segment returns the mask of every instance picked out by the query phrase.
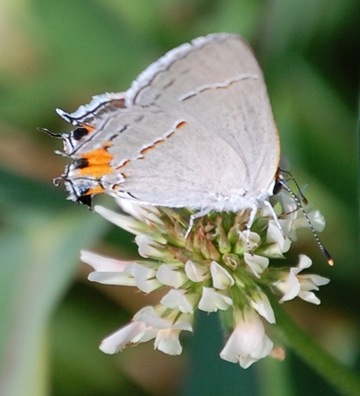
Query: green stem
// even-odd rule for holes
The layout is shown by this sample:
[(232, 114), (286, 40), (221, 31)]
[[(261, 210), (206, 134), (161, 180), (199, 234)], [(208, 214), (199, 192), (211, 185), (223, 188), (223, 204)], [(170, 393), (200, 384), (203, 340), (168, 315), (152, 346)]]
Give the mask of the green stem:
[(282, 340), (290, 346), (294, 351), (301, 358), (329, 383), (344, 395), (356, 396), (360, 396), (360, 381), (359, 376), (342, 364), (332, 356), (325, 351), (304, 332), (303, 332), (276, 302), (272, 304), (276, 316), (278, 333)]

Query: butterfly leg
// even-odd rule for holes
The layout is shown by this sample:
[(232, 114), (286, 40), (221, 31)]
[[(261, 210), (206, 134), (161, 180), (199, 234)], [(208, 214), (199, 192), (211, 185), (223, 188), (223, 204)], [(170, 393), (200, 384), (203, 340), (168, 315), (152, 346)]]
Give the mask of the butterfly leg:
[(282, 233), (284, 238), (285, 238), (285, 236), (281, 225), (278, 219), (278, 217), (273, 207), (269, 201), (265, 200), (263, 201), (264, 205), (268, 208), (271, 213), (273, 220), (274, 220), (276, 225)]
[(250, 214), (249, 219), (246, 225), (246, 242), (247, 250), (250, 251), (251, 251), (250, 242), (250, 236), (251, 228), (255, 220), (256, 215), (258, 210), (258, 204), (256, 203), (251, 206), (251, 210)]
[(185, 239), (187, 239), (194, 225), (195, 220), (208, 214), (211, 210), (207, 209), (203, 209), (198, 212), (194, 213), (190, 216), (189, 223), (189, 225), (186, 231), (185, 235)]

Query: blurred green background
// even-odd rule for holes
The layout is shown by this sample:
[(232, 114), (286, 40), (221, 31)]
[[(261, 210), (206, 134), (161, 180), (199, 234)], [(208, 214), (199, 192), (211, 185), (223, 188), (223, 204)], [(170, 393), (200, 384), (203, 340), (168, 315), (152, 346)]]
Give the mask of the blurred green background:
[(246, 370), (221, 360), (218, 355), (224, 342), (215, 315), (200, 315), (194, 335), (183, 339), (184, 351), (181, 357), (170, 357), (154, 350), (151, 343), (128, 349), (116, 356), (103, 355), (97, 348), (101, 339), (127, 322), (138, 308), (157, 301), (156, 295), (144, 296), (129, 288), (100, 287), (87, 281), (88, 268), (79, 262), (79, 249), (86, 248), (123, 258), (135, 257), (136, 252), (132, 236), (115, 229), (95, 214), (66, 200), (65, 191), (52, 185), (52, 179), (62, 173), (66, 160), (54, 154), (54, 150), (61, 149), (61, 142), (37, 131), (38, 126), (58, 132), (70, 130), (53, 111), (57, 107), (71, 112), (96, 94), (126, 90), (140, 71), (168, 50), (197, 36), (223, 31), (240, 33), (252, 44), (264, 71), (273, 108), (281, 135), (282, 149), (286, 162), (300, 185), (309, 184), (306, 198), (326, 216), (327, 227), (320, 237), (335, 259), (335, 268), (328, 268), (308, 229), (294, 246), (289, 261), (294, 264), (297, 253), (304, 252), (314, 259), (313, 271), (331, 278), (331, 283), (320, 291), (321, 307), (314, 307), (302, 301), (285, 304), (298, 323), (326, 348), (349, 366), (359, 368), (359, 316), (360, 287), (358, 221), (358, 144), (357, 137), (360, 4), (359, 0), (268, 0), (74, 0), (51, 1), (39, 0), (0, 0), (0, 307), (0, 395), (161, 395), (278, 395), (336, 394), (288, 349), (286, 361), (280, 363), (267, 359)]

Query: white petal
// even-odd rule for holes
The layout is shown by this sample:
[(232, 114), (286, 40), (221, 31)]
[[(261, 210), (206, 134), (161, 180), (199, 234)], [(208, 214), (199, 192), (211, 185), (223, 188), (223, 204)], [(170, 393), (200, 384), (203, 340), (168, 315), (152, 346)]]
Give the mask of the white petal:
[(203, 287), (202, 290), (202, 295), (199, 302), (198, 307), (201, 310), (208, 312), (215, 312), (220, 309), (221, 310), (225, 310), (229, 308), (233, 303), (232, 299), (228, 296), (221, 292), (217, 291), (213, 288)]
[(279, 224), (281, 225), (281, 229), (284, 236), (287, 241), (288, 241), (290, 237), (290, 241), (291, 240), (294, 232), (293, 230), (294, 226), (294, 222), (296, 215), (297, 214), (288, 214), (285, 218), (281, 219), (279, 219)]
[(112, 211), (102, 206), (96, 205), (93, 210), (99, 214), (107, 220), (119, 227), (131, 233), (136, 235), (140, 233), (142, 228), (141, 227), (141, 223), (133, 218), (129, 216), (120, 214)]
[(179, 311), (175, 310), (169, 315), (165, 318), (160, 315), (164, 312), (161, 312), (169, 309), (164, 306), (162, 311), (157, 308), (156, 310), (153, 306), (148, 306), (143, 308), (134, 315), (134, 320), (144, 322), (148, 326), (154, 327), (159, 330), (170, 328), (181, 330), (192, 331), (192, 323), (193, 315), (187, 314), (181, 314)]
[(289, 273), (287, 277), (284, 281), (280, 281), (275, 283), (275, 287), (277, 287), (279, 291), (283, 293), (283, 297), (280, 299), (280, 303), (294, 299), (299, 294), (300, 290), (300, 283), (296, 275), (297, 271), (297, 268), (290, 268), (290, 269)]
[(156, 337), (155, 343), (155, 347), (164, 352), (173, 355), (181, 353), (181, 346), (178, 339), (181, 330), (192, 331), (192, 325), (193, 315), (186, 314), (182, 314), (175, 310), (168, 318), (161, 317), (161, 313), (169, 309), (161, 306), (155, 308), (151, 306), (146, 306), (136, 313), (132, 322), (111, 335), (104, 340), (100, 346), (101, 350), (106, 353), (111, 354), (121, 351), (125, 347), (137, 344), (141, 342), (146, 342)]
[(251, 305), (256, 311), (270, 323), (272, 324), (276, 322), (274, 312), (267, 296), (263, 293), (262, 293), (251, 300)]
[(172, 329), (166, 329), (158, 331), (154, 344), (155, 348), (169, 355), (180, 355), (182, 351), (181, 345), (179, 341), (179, 337), (180, 331)]
[(156, 279), (156, 271), (153, 269), (145, 266), (138, 263), (134, 262), (126, 268), (125, 272), (129, 274), (134, 277), (137, 287), (142, 291), (146, 293), (150, 293), (152, 291), (157, 289), (162, 286), (160, 282)]
[(269, 259), (266, 257), (256, 255), (245, 252), (244, 255), (244, 259), (245, 261), (248, 265), (255, 276), (259, 278), (262, 273), (267, 267), (269, 263)]
[(211, 271), (212, 280), (214, 288), (222, 290), (226, 289), (234, 285), (234, 280), (230, 274), (220, 265), (216, 262), (212, 261), (210, 265), (210, 273)]
[(209, 272), (208, 268), (202, 265), (196, 263), (190, 260), (188, 260), (185, 265), (185, 272), (187, 276), (191, 281), (196, 282), (201, 282), (208, 278), (209, 274)]
[(268, 223), (267, 233), (266, 240), (267, 243), (283, 243), (284, 239), (285, 239), (282, 231), (277, 225), (276, 221), (271, 219)]
[(145, 342), (155, 337), (156, 333), (151, 329), (147, 327), (144, 323), (140, 322), (132, 322), (111, 335), (102, 341), (100, 348), (104, 353), (111, 354), (117, 353), (127, 346), (129, 346), (141, 342)]
[(158, 314), (153, 306), (146, 306), (139, 310), (134, 316), (134, 321), (144, 322), (146, 325), (155, 328), (160, 329), (169, 327), (169, 322)]
[(280, 191), (280, 192), (276, 197), (279, 201), (280, 202), (283, 209), (283, 212), (293, 216), (294, 218), (296, 217), (298, 213), (297, 209), (297, 205), (293, 198), (286, 192), (284, 191)]
[(178, 312), (174, 311), (172, 324), (172, 328), (175, 329), (192, 332), (194, 330), (192, 329), (193, 315), (191, 314), (179, 314)]
[(167, 264), (161, 264), (156, 273), (156, 278), (157, 276), (158, 281), (164, 285), (169, 286), (175, 288), (180, 288), (188, 279), (184, 272)]
[(92, 281), (104, 284), (115, 285), (132, 286), (136, 286), (136, 283), (132, 276), (123, 271), (127, 268), (133, 264), (133, 262), (125, 261), (121, 261), (102, 256), (91, 252), (85, 251), (81, 251), (81, 257), (82, 261), (92, 266), (96, 271), (89, 274), (88, 279)]
[(154, 241), (154, 240), (143, 234), (140, 234), (135, 236), (135, 241), (138, 246), (138, 251), (141, 256), (145, 258), (161, 258), (163, 257), (163, 253), (159, 249), (162, 245)]
[[(314, 228), (317, 232), (321, 232), (324, 230), (326, 222), (324, 217), (321, 213), (321, 212), (317, 210), (314, 210), (309, 213), (308, 214), (309, 219)], [(304, 228), (309, 228), (308, 220), (303, 216), (301, 216), (296, 219), (295, 226), (297, 229)]]
[(236, 363), (237, 361), (243, 368), (247, 368), (254, 362), (269, 355), (273, 347), (273, 343), (266, 335), (262, 321), (255, 312), (249, 312), (237, 315), (237, 322), (234, 330), (220, 354), (221, 358), (228, 361)]
[(250, 251), (254, 250), (260, 245), (261, 239), (260, 235), (256, 233), (251, 231), (250, 234), (246, 231), (241, 231), (243, 232), (239, 232), (239, 238), (237, 242), (237, 246), (235, 249), (238, 253), (246, 251), (249, 249), (252, 250)]
[(271, 352), (273, 348), (273, 342), (265, 335), (261, 343), (260, 343), (255, 347), (250, 355), (244, 356), (240, 356), (239, 361), (240, 366), (245, 369), (249, 367), (254, 363), (259, 360), (269, 355), (270, 355)]
[(137, 202), (128, 199), (118, 198), (117, 197), (116, 201), (123, 211), (127, 213), (136, 219), (142, 222), (146, 221), (148, 219), (155, 222), (159, 224), (163, 224), (159, 217), (161, 216), (159, 210), (155, 207), (150, 205), (140, 204)]
[(143, 211), (142, 206), (138, 202), (127, 199), (121, 198), (116, 198), (116, 201), (120, 208), (126, 213), (137, 219), (142, 221), (143, 220), (142, 211)]
[(289, 249), (291, 245), (291, 241), (287, 238), (285, 238), (283, 230), (279, 228), (274, 220), (270, 220), (268, 224), (266, 242), (269, 243), (274, 244), (265, 250), (268, 251), (268, 249), (272, 249), (273, 253), (277, 253), (276, 255), (281, 257), (283, 253), (287, 252)]
[(183, 313), (193, 313), (195, 300), (195, 295), (186, 294), (185, 290), (178, 290), (172, 289), (161, 299), (160, 303), (169, 308), (176, 309)]
[(286, 279), (275, 283), (275, 286), (284, 294), (280, 302), (291, 300), (297, 296), (311, 303), (320, 304), (320, 300), (310, 291), (315, 290), (319, 290), (319, 286), (325, 285), (331, 281), (327, 278), (312, 274), (298, 275), (302, 270), (308, 268), (312, 265), (311, 259), (305, 255), (300, 255), (298, 266), (291, 268)]
[(321, 232), (324, 230), (326, 223), (325, 218), (321, 213), (320, 211), (316, 210), (309, 212), (309, 218), (314, 228), (317, 232)]
[(299, 275), (299, 278), (301, 278), (300, 283), (301, 281), (301, 289), (304, 290), (314, 290), (312, 289), (318, 290), (318, 286), (322, 286), (328, 284), (330, 281), (330, 279), (318, 275), (312, 274), (309, 274), (305, 275)]
[(97, 282), (103, 284), (111, 285), (132, 286), (137, 286), (135, 279), (130, 275), (126, 273), (118, 272), (93, 272), (88, 275), (88, 280), (95, 282)]
[(319, 305), (321, 302), (319, 298), (312, 292), (306, 291), (300, 291), (299, 296), (302, 299), (308, 302), (315, 304), (315, 305)]
[(302, 254), (302, 255), (299, 256), (299, 262), (297, 266), (297, 269), (298, 267), (300, 271), (299, 272), (304, 269), (311, 267), (312, 263), (311, 259), (307, 256)]
[(122, 261), (114, 259), (94, 253), (89, 251), (81, 250), (80, 259), (85, 263), (91, 266), (95, 271), (117, 272), (121, 272), (132, 262), (126, 261)]

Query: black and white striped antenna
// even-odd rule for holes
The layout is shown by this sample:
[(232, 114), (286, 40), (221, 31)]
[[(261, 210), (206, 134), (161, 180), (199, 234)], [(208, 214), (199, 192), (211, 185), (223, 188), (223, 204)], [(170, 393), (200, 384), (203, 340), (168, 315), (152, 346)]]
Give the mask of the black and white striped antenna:
[[(324, 256), (327, 262), (330, 266), (334, 266), (334, 262), (330, 254), (321, 241), (303, 205), (304, 204), (306, 205), (308, 202), (306, 198), (303, 194), (298, 184), (291, 174), (290, 172), (279, 169), (274, 189), (274, 193), (278, 192), (283, 187), (291, 196), (298, 207), (302, 212), (305, 218), (314, 237), (317, 244)], [(289, 180), (293, 181), (300, 194), (300, 198), (287, 184), (283, 176), (284, 173), (289, 176)]]

